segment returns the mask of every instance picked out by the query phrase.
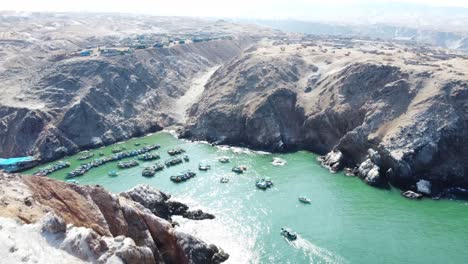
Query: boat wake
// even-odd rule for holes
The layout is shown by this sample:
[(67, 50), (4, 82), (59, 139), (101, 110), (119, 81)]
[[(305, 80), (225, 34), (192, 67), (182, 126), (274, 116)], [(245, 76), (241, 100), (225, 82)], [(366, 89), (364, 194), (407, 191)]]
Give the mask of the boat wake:
[(310, 263), (319, 264), (345, 264), (348, 262), (344, 258), (340, 257), (325, 249), (315, 245), (314, 244), (298, 235), (296, 240), (292, 241), (285, 239), (291, 246), (297, 249), (302, 251), (310, 259)]
[[(203, 240), (208, 243), (212, 243), (218, 246), (227, 252), (230, 256), (228, 260), (224, 263), (231, 264), (238, 264), (259, 263), (259, 256), (255, 253), (254, 248), (256, 240), (259, 234), (259, 230), (254, 226), (246, 225), (241, 224), (247, 219), (234, 219), (225, 212), (215, 211), (211, 207), (211, 211), (216, 215), (215, 219), (207, 221), (194, 221), (185, 219), (181, 217), (174, 216), (174, 220), (180, 224), (178, 230), (195, 236)], [(201, 209), (206, 211), (210, 210), (199, 206), (199, 203), (190, 198), (186, 197), (185, 198), (179, 199), (193, 208)]]

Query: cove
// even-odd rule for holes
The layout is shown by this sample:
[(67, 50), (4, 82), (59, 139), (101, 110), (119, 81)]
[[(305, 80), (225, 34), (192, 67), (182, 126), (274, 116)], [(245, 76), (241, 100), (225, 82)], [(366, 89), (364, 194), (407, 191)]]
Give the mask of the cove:
[[(186, 230), (206, 241), (218, 245), (231, 255), (227, 263), (465, 263), (468, 259), (467, 242), (468, 204), (462, 201), (432, 200), (412, 201), (401, 197), (398, 190), (381, 190), (369, 187), (359, 180), (342, 174), (333, 174), (319, 165), (314, 154), (303, 151), (287, 154), (275, 154), (256, 152), (247, 149), (213, 146), (200, 142), (190, 142), (178, 139), (169, 133), (163, 132), (141, 138), (133, 139), (116, 146), (124, 146), (128, 149), (136, 149), (147, 144), (160, 144), (161, 148), (155, 152), (161, 155), (160, 163), (169, 158), (168, 149), (180, 147), (185, 149), (191, 161), (162, 170), (150, 179), (141, 176), (142, 168), (158, 161), (140, 162), (140, 166), (120, 170), (117, 177), (108, 176), (109, 171), (117, 168), (116, 161), (91, 170), (83, 176), (76, 178), (80, 184), (98, 184), (113, 192), (125, 191), (139, 184), (148, 184), (173, 195), (176, 199), (187, 203), (195, 209), (200, 208), (217, 216), (214, 220), (193, 221), (176, 218), (182, 231)], [(79, 154), (62, 159), (71, 163), (70, 167), (53, 173), (48, 176), (65, 181), (65, 175), (84, 161), (78, 161)], [(170, 181), (168, 177), (189, 169), (197, 173), (196, 177), (179, 184)], [(300, 235), (296, 241), (288, 242), (280, 234), (280, 227), (289, 227)], [(274, 183), (273, 187), (265, 191), (255, 188), (255, 181), (268, 176)], [(236, 174), (230, 171), (234, 165), (246, 165), (249, 169), (243, 174)], [(100, 151), (107, 156), (116, 145), (93, 150), (97, 158)], [(274, 166), (271, 162), (274, 156), (287, 160), (286, 166)], [(300, 204), (297, 198), (303, 194), (312, 199), (311, 204)], [(211, 165), (211, 170), (205, 172), (197, 170), (200, 162)], [(228, 156), (231, 163), (223, 164), (216, 160), (222, 156)], [(25, 172), (30, 174), (50, 164), (44, 164)], [(219, 182), (221, 177), (230, 178), (229, 183), (223, 184)]]

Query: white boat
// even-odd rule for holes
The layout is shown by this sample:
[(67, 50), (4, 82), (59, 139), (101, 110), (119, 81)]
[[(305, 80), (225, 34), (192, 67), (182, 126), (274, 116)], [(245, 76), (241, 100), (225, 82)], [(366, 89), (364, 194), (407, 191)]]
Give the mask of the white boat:
[(304, 203), (309, 204), (311, 203), (311, 199), (308, 198), (304, 196), (302, 196), (298, 198), (300, 202)]

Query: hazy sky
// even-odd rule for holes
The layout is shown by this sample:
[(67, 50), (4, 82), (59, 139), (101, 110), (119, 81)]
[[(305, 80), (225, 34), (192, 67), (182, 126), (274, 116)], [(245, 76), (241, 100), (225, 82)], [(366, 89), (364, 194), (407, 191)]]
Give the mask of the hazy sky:
[(223, 0), (147, 0), (59, 0), (0, 0), (0, 10), (29, 11), (76, 11), (109, 12), (142, 13), (160, 15), (195, 16), (228, 17), (273, 18), (300, 18), (305, 19), (316, 11), (318, 6), (329, 8), (336, 7), (342, 10), (345, 8), (360, 6), (372, 3), (415, 3), (436, 6), (468, 7), (468, 0), (351, 0), (238, 0), (227, 1)]

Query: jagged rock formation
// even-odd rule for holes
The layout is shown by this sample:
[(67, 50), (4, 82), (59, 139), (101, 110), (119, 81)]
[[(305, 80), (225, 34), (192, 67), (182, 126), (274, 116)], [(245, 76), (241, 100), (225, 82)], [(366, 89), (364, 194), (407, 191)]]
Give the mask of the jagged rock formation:
[(227, 259), (228, 255), (213, 245), (209, 245), (191, 235), (179, 232), (172, 225), (170, 221), (173, 211), (177, 213), (188, 210), (186, 205), (169, 200), (170, 196), (147, 186), (138, 186), (133, 189), (118, 195), (112, 194), (97, 186), (80, 186), (66, 183), (43, 177), (30, 177), (0, 173), (0, 192), (1, 196), (0, 217), (16, 218), (27, 224), (40, 224), (45, 236), (54, 241), (53, 245), (82, 260), (97, 263), (221, 263)]
[(219, 143), (234, 144), (275, 151), (303, 149), (326, 155), (322, 163), (334, 171), (349, 167), (368, 183), (379, 186), (388, 181), (402, 188), (416, 189), (415, 183), (422, 179), (432, 183), (433, 194), (440, 194), (443, 189), (453, 186), (468, 187), (468, 150), (467, 146), (468, 124), (468, 77), (464, 74), (468, 64), (468, 59), (462, 56), (451, 55), (439, 50), (425, 50), (423, 56), (416, 47), (374, 42), (344, 41), (318, 41), (298, 44), (264, 43), (248, 50), (241, 56), (223, 66), (212, 76), (199, 103), (192, 107), (188, 124), (183, 136)]

